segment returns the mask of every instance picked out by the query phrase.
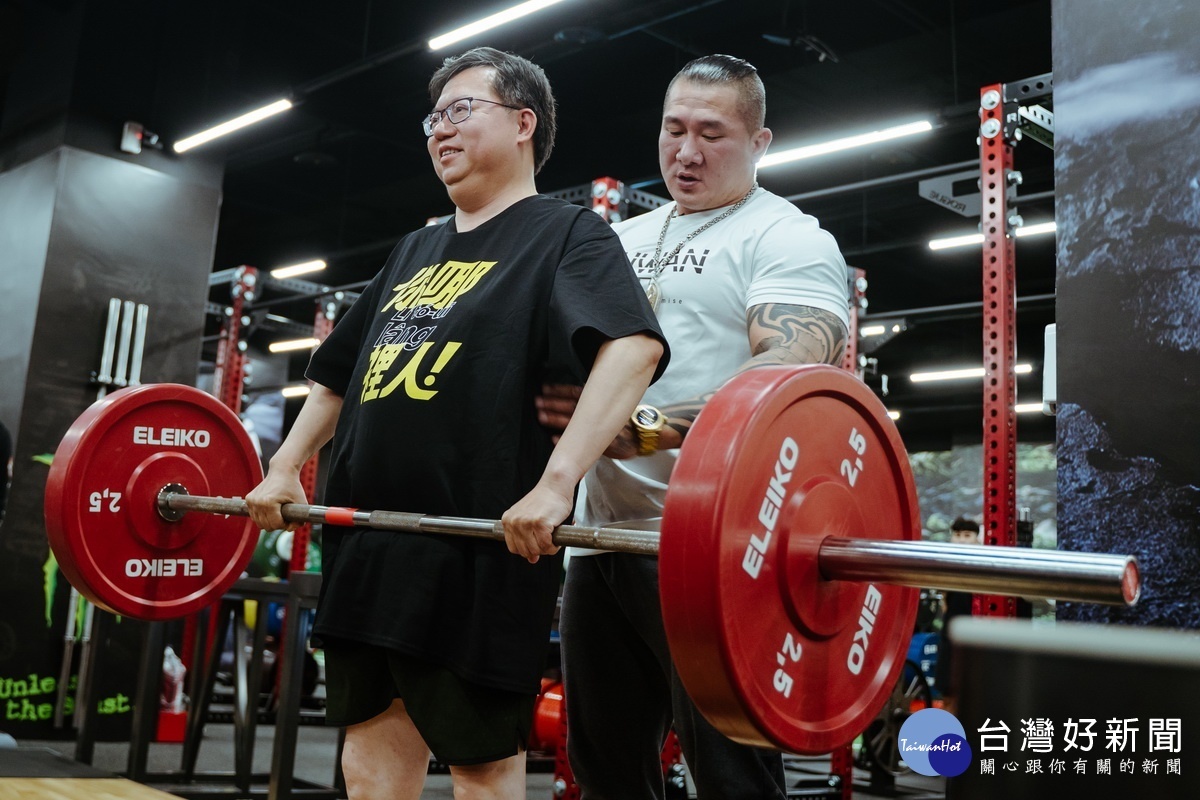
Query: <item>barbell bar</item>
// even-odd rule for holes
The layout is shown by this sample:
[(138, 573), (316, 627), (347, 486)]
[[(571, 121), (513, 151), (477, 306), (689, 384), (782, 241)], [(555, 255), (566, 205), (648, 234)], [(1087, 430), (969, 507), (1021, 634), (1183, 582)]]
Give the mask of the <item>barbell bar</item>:
[[(738, 375), (715, 394), (690, 430), (669, 483), (660, 531), (562, 526), (553, 533), (556, 544), (657, 555), (664, 624), (679, 676), (703, 714), (726, 735), (750, 744), (804, 753), (826, 753), (862, 732), (889, 695), (903, 664), (916, 613), (917, 586), (1122, 604), (1136, 603), (1141, 580), (1135, 559), (1120, 555), (1060, 553), (990, 546), (967, 547), (924, 542), (908, 455), (882, 404), (862, 382), (840, 369), (817, 367), (765, 367)], [(48, 476), (45, 504), (48, 537), (64, 575), (91, 601), (118, 614), (147, 619), (178, 618), (211, 604), (242, 575), (259, 537), (240, 497), (263, 478), (260, 460), (236, 415), (209, 395), (190, 387), (160, 383), (115, 391), (85, 411), (63, 438)], [(305, 505), (287, 505), (285, 520), (423, 533), (445, 533), (499, 540), (504, 537), (498, 521)]]
[[(1118, 605), (1134, 605), (1141, 593), (1137, 561), (1131, 556), (1034, 550), (1027, 548), (957, 545), (934, 542), (903, 542), (829, 537), (820, 543), (816, 560), (824, 580), (869, 582), (878, 581), (901, 586)], [(285, 503), (280, 512), (286, 522), (302, 524), (327, 524), (408, 533), (434, 533), (506, 541), (502, 523), (497, 520), (432, 516), (416, 513)], [(658, 556), (660, 537), (659, 532), (623, 528), (562, 525), (555, 529), (551, 538), (556, 545)], [(169, 521), (177, 521), (186, 513), (250, 516), (244, 499), (188, 495), (184, 486), (165, 486), (156, 500), (159, 513)]]

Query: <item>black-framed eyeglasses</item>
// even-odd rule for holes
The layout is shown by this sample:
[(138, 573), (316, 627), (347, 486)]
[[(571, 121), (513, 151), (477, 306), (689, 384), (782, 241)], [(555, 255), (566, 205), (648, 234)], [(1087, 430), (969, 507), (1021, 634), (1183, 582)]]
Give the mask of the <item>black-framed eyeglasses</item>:
[(519, 111), (520, 107), (510, 105), (496, 101), (472, 97), (465, 97), (454, 100), (442, 109), (433, 111), (424, 118), (422, 122), (424, 132), (427, 137), (432, 136), (434, 127), (445, 117), (451, 123), (456, 125), (462, 123), (471, 116), (473, 102), (484, 102)]

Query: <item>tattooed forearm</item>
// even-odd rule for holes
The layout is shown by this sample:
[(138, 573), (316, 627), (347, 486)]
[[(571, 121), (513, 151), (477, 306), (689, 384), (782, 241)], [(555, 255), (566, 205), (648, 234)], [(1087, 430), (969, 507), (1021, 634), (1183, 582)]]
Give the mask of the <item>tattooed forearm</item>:
[[(840, 364), (845, 349), (847, 338), (847, 328), (835, 314), (811, 307), (780, 304), (765, 304), (753, 307), (747, 316), (748, 332), (752, 348), (752, 356), (737, 369), (735, 374), (766, 365), (790, 365), (808, 363)], [(700, 412), (717, 391), (714, 390), (693, 398), (660, 408), (667, 418), (667, 426), (683, 440)]]
[(667, 418), (666, 425), (679, 434), (680, 439), (685, 437), (700, 412), (711, 398), (716, 394), (714, 390), (697, 397), (678, 403), (672, 404), (661, 409)]
[(755, 361), (762, 363), (789, 364), (814, 363), (838, 364), (846, 346), (847, 328), (835, 314), (811, 307), (781, 304), (764, 304), (753, 307), (748, 313), (747, 324)]

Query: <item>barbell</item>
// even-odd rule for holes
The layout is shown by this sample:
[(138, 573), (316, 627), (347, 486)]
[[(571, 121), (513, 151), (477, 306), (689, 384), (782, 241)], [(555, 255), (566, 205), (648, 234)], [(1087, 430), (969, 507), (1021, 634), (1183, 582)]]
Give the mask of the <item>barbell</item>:
[[(705, 716), (723, 733), (745, 743), (803, 753), (824, 753), (848, 742), (865, 728), (889, 695), (903, 663), (916, 612), (918, 587), (1120, 604), (1135, 604), (1140, 591), (1139, 567), (1132, 557), (922, 542), (916, 494), (906, 451), (882, 404), (860, 380), (829, 366), (759, 368), (737, 376), (716, 393), (689, 432), (670, 481), (659, 531), (560, 525), (553, 534), (555, 544), (658, 555), (663, 616), (673, 658), (685, 686)], [(241, 495), (262, 480), (260, 461), (238, 417), (214, 398), (192, 387), (159, 383), (115, 391), (93, 405), (71, 426), (55, 454), (44, 497), (48, 538), (64, 575), (92, 602), (117, 614), (152, 620), (175, 619), (210, 605), (240, 577), (259, 538)], [(425, 534), (452, 534), (504, 541), (501, 522), (291, 503), (281, 509), (284, 520)]]

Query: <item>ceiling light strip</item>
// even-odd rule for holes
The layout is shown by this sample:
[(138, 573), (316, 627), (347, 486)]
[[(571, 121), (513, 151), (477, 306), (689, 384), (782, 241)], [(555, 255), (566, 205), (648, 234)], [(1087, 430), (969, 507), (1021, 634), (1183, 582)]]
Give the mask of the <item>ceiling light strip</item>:
[(429, 40), (427, 45), (431, 51), (439, 50), (457, 42), (503, 25), (554, 5), (563, 0), (528, 0), (524, 2)]
[(923, 120), (871, 132), (837, 139), (822, 143), (794, 148), (767, 155), (759, 160), (758, 165), (760, 169), (768, 168), (786, 163), (868, 145), (925, 132), (932, 130), (933, 126), (929, 121)]
[[(936, 251), (974, 245), (981, 245), (984, 241), (984, 235), (980, 233), (933, 239), (928, 242), (929, 249)], [(1019, 238), (1056, 232), (1056, 225), (1054, 221), (1045, 222), (1018, 227), (1015, 232), (1015, 236)]]
[(314, 272), (326, 269), (327, 265), (326, 261), (318, 259), (304, 262), (284, 267), (272, 269), (270, 272), (271, 277), (280, 280)]
[[(985, 369), (981, 367), (923, 372), (915, 372), (910, 374), (909, 379), (914, 383), (920, 383), (981, 378), (985, 375)], [(1032, 372), (1032, 366), (1026, 363), (1016, 365), (1014, 370), (1016, 374), (1026, 374)]]
[(201, 132), (178, 141), (173, 146), (173, 150), (177, 153), (181, 153), (278, 114), (293, 107), (292, 100), (282, 99)]
[(309, 349), (316, 347), (321, 341), (315, 338), (310, 337), (300, 339), (279, 341), (269, 344), (268, 348), (271, 353), (275, 353)]

